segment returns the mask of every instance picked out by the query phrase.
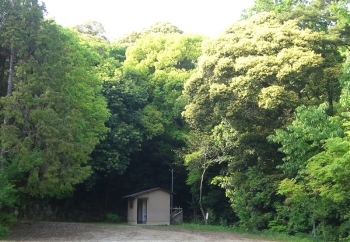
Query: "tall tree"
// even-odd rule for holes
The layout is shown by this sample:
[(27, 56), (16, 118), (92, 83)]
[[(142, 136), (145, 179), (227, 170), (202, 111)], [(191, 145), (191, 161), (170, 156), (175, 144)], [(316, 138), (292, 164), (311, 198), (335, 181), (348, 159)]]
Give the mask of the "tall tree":
[[(334, 116), (328, 116), (326, 112), (327, 108), (325, 104), (315, 107), (299, 107), (297, 110), (295, 120), (288, 126), (284, 129), (277, 130), (275, 135), (270, 136), (270, 139), (281, 144), (280, 151), (285, 154), (284, 162), (280, 168), (289, 176), (280, 183), (278, 191), (286, 196), (285, 205), (281, 206), (280, 219), (277, 224), (281, 225), (283, 219), (287, 232), (307, 232), (311, 231), (315, 236), (322, 234), (326, 241), (338, 238), (347, 239), (349, 238), (348, 228), (349, 224), (348, 213), (349, 201), (345, 195), (349, 189), (346, 182), (349, 171), (347, 158), (349, 149), (348, 132), (348, 109), (349, 105), (348, 84), (349, 80), (348, 73), (349, 68), (347, 63), (344, 70), (344, 74), (341, 81), (343, 88), (340, 103), (335, 111)], [(288, 212), (296, 209), (305, 212), (297, 214)], [(307, 221), (308, 216), (312, 218), (311, 222), (301, 223), (301, 221)]]
[[(0, 2), (3, 9), (2, 13), (1, 33), (0, 35), (2, 44), (1, 48), (2, 56), (2, 72), (0, 81), (2, 89), (1, 96), (11, 96), (13, 89), (13, 80), (15, 73), (15, 65), (20, 59), (26, 61), (30, 56), (30, 52), (35, 51), (35, 46), (33, 42), (33, 37), (38, 31), (40, 26), (40, 22), (43, 18), (44, 6), (40, 5), (37, 0), (29, 1), (4, 1)], [(4, 125), (10, 124), (7, 115), (4, 115)], [(1, 154), (4, 157), (7, 152), (3, 147)], [(7, 68), (7, 77), (4, 73)], [(16, 32), (12, 30), (16, 28)]]
[[(314, 93), (319, 92), (321, 86), (326, 91), (319, 99), (328, 102), (319, 105), (308, 107), (311, 103), (303, 102), (301, 106), (296, 109), (295, 120), (284, 129), (277, 129), (276, 135), (270, 136), (271, 140), (282, 144), (280, 151), (284, 152), (283, 164), (279, 166), (288, 178), (282, 181), (278, 190), (282, 194), (286, 196), (284, 205), (279, 206), (279, 222), (273, 221), (278, 226), (286, 226), (286, 231), (291, 233), (312, 231), (315, 237), (322, 231), (324, 237), (339, 236), (338, 228), (333, 227), (339, 210), (339, 204), (334, 204), (328, 198), (321, 196), (319, 191), (308, 182), (309, 176), (305, 176), (308, 171), (309, 164), (315, 155), (325, 153), (324, 149), (331, 147), (327, 145), (323, 146), (328, 137), (343, 137), (344, 131), (341, 126), (341, 120), (338, 102), (340, 91), (340, 87), (338, 79), (341, 74), (341, 67), (343, 60), (342, 53), (348, 41), (349, 17), (348, 1), (327, 1), (323, 0), (301, 1), (293, 1), (285, 0), (279, 1), (257, 0), (246, 16), (250, 16), (266, 11), (276, 12), (278, 18), (283, 22), (293, 19), (297, 22), (300, 29), (306, 30), (310, 29), (321, 34), (322, 38), (313, 50), (325, 59), (322, 64), (322, 71), (313, 73), (318, 76), (318, 81), (313, 84), (318, 87), (309, 89)], [(312, 223), (306, 223), (308, 217), (312, 218)], [(299, 213), (291, 212), (295, 210)]]
[[(216, 222), (223, 222), (228, 220), (233, 221), (232, 212), (226, 210), (224, 215), (222, 208), (229, 207), (227, 202), (225, 205), (225, 198), (220, 196), (220, 192), (216, 186), (210, 187), (213, 178), (226, 164), (225, 163), (231, 158), (227, 149), (229, 149), (234, 145), (234, 141), (228, 136), (224, 135), (225, 124), (221, 123), (215, 130), (212, 135), (210, 135), (193, 130), (186, 135), (186, 146), (181, 152), (184, 163), (188, 172), (187, 184), (191, 186), (192, 200), (192, 207), (196, 213), (198, 206), (205, 223), (207, 223), (206, 213), (209, 213), (210, 220)], [(221, 204), (220, 208), (216, 207), (216, 198), (218, 198)]]
[(17, 53), (26, 53), (25, 58), (18, 59), (14, 78), (13, 93), (2, 98), (2, 114), (8, 118), (9, 123), (1, 125), (1, 146), (7, 151), (8, 155), (4, 157), (5, 169), (16, 167), (18, 175), (14, 178), (16, 188), (23, 193), (33, 196), (50, 196), (63, 197), (73, 191), (74, 185), (83, 181), (90, 173), (90, 169), (86, 164), (89, 155), (101, 137), (106, 131), (104, 123), (108, 115), (104, 98), (100, 95), (100, 86), (91, 67), (89, 52), (80, 46), (77, 36), (71, 32), (60, 27), (51, 22), (39, 21), (40, 27), (35, 35), (31, 35), (30, 45), (21, 46), (22, 50)]
[[(186, 120), (194, 127), (205, 131), (209, 131), (222, 122), (229, 123), (235, 132), (235, 149), (231, 151), (232, 159), (229, 163), (228, 179), (223, 180), (235, 210), (241, 212), (241, 223), (252, 229), (266, 227), (269, 219), (274, 213), (273, 199), (276, 199), (274, 181), (278, 181), (282, 176), (275, 166), (281, 163), (281, 156), (278, 152), (276, 144), (269, 144), (265, 138), (275, 129), (289, 123), (296, 107), (302, 104), (317, 104), (329, 99), (329, 92), (333, 92), (338, 83), (336, 75), (339, 71), (341, 57), (336, 63), (330, 56), (320, 54), (319, 48), (327, 37), (326, 34), (306, 29), (300, 29), (296, 20), (282, 21), (274, 13), (263, 13), (246, 20), (241, 21), (233, 25), (218, 39), (207, 42), (203, 50), (199, 68), (185, 84), (185, 93), (190, 100), (183, 114)], [(328, 72), (326, 66), (333, 68), (334, 72)], [(332, 89), (328, 84), (330, 80), (332, 84)], [(260, 182), (254, 177), (261, 177)], [(265, 185), (261, 186), (263, 180)]]
[[(16, 84), (15, 79), (19, 64), (17, 63), (28, 61), (35, 48), (33, 41), (33, 37), (39, 32), (40, 24), (43, 18), (44, 6), (35, 1), (20, 1), (2, 0), (0, 3), (0, 88), (0, 98), (11, 98)], [(18, 201), (17, 186), (13, 183), (18, 174), (17, 167), (9, 167), (7, 160), (11, 157), (11, 150), (3, 144), (3, 140), (10, 141), (12, 137), (8, 137), (0, 135), (0, 178), (1, 182), (0, 189), (0, 213), (3, 218), (0, 222), (0, 230), (4, 231), (3, 226), (7, 226), (11, 225), (10, 220), (6, 222), (6, 218), (11, 218), (11, 213), (4, 215), (4, 213), (9, 212), (8, 208), (12, 208)], [(1, 106), (0, 117), (3, 121), (2, 127), (6, 127), (12, 124), (13, 121), (9, 112), (3, 108), (3, 99), (0, 105)], [(10, 107), (11, 112), (15, 107)]]

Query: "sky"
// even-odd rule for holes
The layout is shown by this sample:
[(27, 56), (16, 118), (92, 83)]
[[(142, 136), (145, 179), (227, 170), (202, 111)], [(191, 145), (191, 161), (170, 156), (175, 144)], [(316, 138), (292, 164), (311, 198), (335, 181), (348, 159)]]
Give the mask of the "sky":
[(111, 41), (118, 38), (133, 31), (140, 31), (159, 21), (166, 21), (175, 25), (186, 32), (205, 35), (214, 38), (239, 19), (241, 11), (253, 5), (254, 0), (41, 0), (45, 3), (48, 13), (46, 17), (55, 19), (58, 24), (68, 27), (77, 25), (89, 20), (94, 20), (102, 23), (106, 31), (106, 35)]

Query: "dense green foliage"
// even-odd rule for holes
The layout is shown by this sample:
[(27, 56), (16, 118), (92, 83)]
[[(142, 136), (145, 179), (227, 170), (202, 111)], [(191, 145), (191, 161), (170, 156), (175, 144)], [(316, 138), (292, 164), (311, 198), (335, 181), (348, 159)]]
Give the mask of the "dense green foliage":
[(100, 92), (101, 87), (93, 66), (93, 60), (89, 51), (80, 44), (78, 36), (71, 31), (63, 28), (50, 21), (45, 21), (42, 16), (43, 8), (35, 1), (8, 1), (3, 3), (9, 7), (1, 32), (2, 52), (5, 56), (1, 67), (4, 71), (1, 81), (6, 88), (1, 97), (1, 111), (0, 116), (4, 121), (1, 126), (0, 139), (1, 155), (0, 159), (1, 171), (1, 209), (27, 206), (29, 197), (64, 197), (72, 194), (75, 185), (86, 179), (90, 174), (90, 167), (86, 165), (89, 155), (107, 130), (104, 124), (109, 115), (105, 100)]
[[(102, 24), (92, 21), (67, 29), (43, 18), (45, 8), (35, 0), (0, 0), (0, 117), (3, 121), (0, 132), (0, 235), (13, 221), (13, 209), (28, 213), (32, 200), (46, 202), (53, 198), (71, 197), (63, 201), (65, 210), (71, 200), (100, 205), (110, 221), (119, 220), (126, 209), (121, 197), (130, 193), (159, 186), (171, 190), (171, 169), (175, 179), (175, 206), (183, 206), (188, 219), (243, 228), (251, 231), (266, 230), (294, 235), (302, 232), (324, 241), (346, 241), (350, 239), (349, 158), (350, 59), (348, 52), (350, 21), (349, 1), (301, 0), (256, 0), (254, 6), (244, 12), (241, 20), (235, 23), (217, 38), (211, 39), (186, 33), (168, 22), (160, 22), (140, 32), (133, 32), (113, 43), (108, 42)], [(208, 211), (209, 221), (204, 219)]]

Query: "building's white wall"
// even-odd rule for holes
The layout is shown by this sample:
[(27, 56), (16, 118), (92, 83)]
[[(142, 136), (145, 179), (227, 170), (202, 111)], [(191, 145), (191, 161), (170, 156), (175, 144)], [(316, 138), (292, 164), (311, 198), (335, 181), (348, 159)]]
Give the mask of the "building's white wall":
[(137, 224), (137, 199), (147, 198), (147, 225), (170, 225), (170, 194), (161, 190), (157, 190), (149, 193), (143, 194), (141, 196), (134, 198), (132, 202), (133, 204), (133, 208), (130, 208), (130, 199), (128, 205), (128, 216), (127, 214), (128, 223), (133, 225)]
[(147, 224), (154, 225), (162, 225), (166, 224), (169, 225), (170, 223), (170, 194), (161, 190), (157, 190), (148, 195), (150, 196), (149, 197), (147, 205)]

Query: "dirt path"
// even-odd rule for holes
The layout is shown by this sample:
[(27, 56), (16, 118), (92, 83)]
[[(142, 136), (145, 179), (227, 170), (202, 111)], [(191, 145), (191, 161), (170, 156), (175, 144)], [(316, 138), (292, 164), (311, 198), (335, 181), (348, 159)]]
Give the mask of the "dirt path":
[(267, 241), (245, 238), (244, 236), (226, 232), (217, 232), (190, 230), (180, 228), (172, 226), (138, 226), (116, 225), (93, 224), (75, 223), (47, 222), (23, 222), (14, 226), (5, 241), (89, 241), (163, 241), (167, 242), (176, 241), (184, 242), (189, 241), (193, 242), (200, 241), (202, 242), (207, 241), (213, 242), (218, 241), (229, 242), (267, 242)]

